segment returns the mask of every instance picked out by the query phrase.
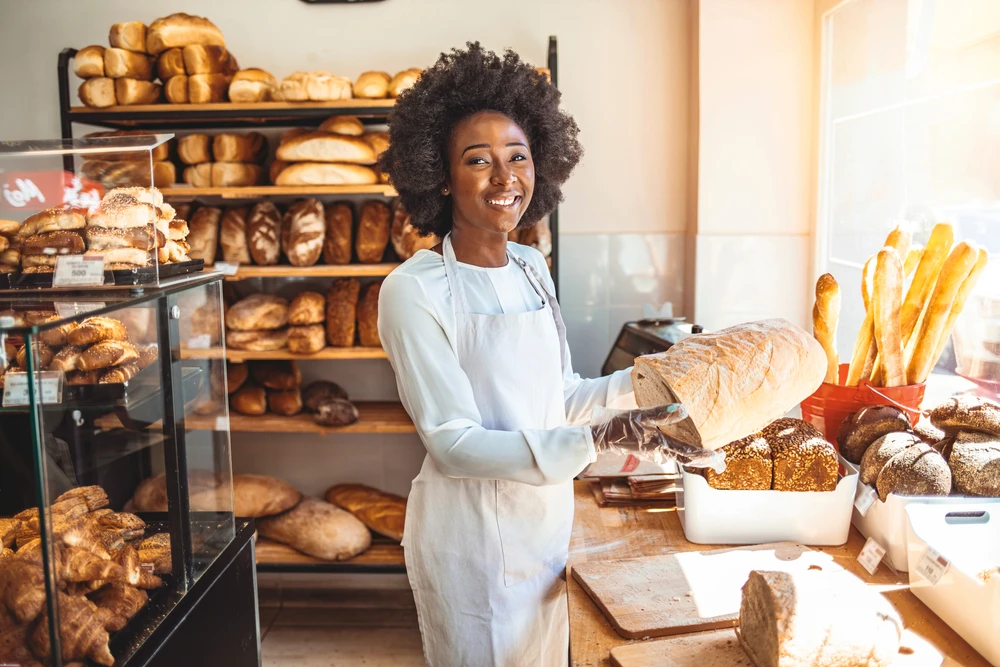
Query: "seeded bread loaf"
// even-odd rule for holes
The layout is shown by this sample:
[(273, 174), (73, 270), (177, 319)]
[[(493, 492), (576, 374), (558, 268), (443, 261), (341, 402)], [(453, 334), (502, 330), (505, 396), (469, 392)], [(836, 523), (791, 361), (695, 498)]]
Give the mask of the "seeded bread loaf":
[(952, 474), (955, 492), (965, 495), (992, 497), (1000, 497), (1000, 438), (987, 434), (967, 431), (957, 433), (948, 461)]
[(781, 418), (766, 427), (759, 433), (771, 448), (773, 467), (773, 489), (780, 491), (833, 491), (837, 487), (839, 466), (834, 446), (824, 439), (823, 434), (810, 424), (799, 419)]
[(948, 496), (952, 487), (952, 476), (948, 464), (937, 450), (921, 443), (905, 448), (896, 454), (887, 462), (878, 475), (876, 486), (880, 498), (884, 503), (890, 494), (917, 496)]
[(721, 448), (726, 454), (726, 470), (720, 474), (709, 468), (705, 470), (707, 482), (712, 488), (734, 490), (769, 490), (772, 486), (773, 467), (771, 450), (766, 440), (758, 433), (732, 443)]
[(921, 444), (921, 440), (916, 435), (906, 432), (893, 432), (883, 436), (870, 445), (862, 458), (860, 466), (860, 481), (865, 484), (871, 485), (875, 484), (881, 471), (892, 457), (906, 448)]
[(865, 452), (870, 445), (887, 433), (906, 431), (910, 430), (910, 422), (905, 413), (897, 408), (887, 405), (881, 405), (863, 408), (846, 419), (838, 435), (841, 454), (849, 461), (856, 464), (860, 463)]
[(356, 313), (360, 290), (360, 284), (357, 279), (349, 278), (336, 280), (333, 284), (327, 295), (326, 301), (327, 305), (327, 340), (330, 345), (336, 347), (350, 347), (354, 345), (356, 326)]
[(996, 403), (983, 398), (963, 395), (953, 397), (932, 410), (930, 416), (931, 422), (937, 427), (947, 432), (964, 431), (975, 431), (1000, 437), (1000, 406)]

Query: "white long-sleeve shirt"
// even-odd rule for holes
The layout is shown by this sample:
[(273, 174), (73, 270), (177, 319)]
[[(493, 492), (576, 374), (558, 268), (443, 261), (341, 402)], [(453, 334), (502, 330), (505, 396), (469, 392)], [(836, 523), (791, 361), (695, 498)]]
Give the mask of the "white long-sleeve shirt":
[[(469, 381), (458, 360), (455, 316), (442, 255), (423, 249), (387, 276), (380, 291), (378, 331), (396, 376), (400, 397), (431, 457), (443, 475), (462, 478), (502, 479), (535, 485), (558, 484), (572, 479), (596, 458), (589, 421), (592, 408), (632, 392), (629, 370), (594, 379), (584, 379), (573, 372), (570, 364), (564, 369), (563, 384), (568, 426), (545, 430), (502, 431), (485, 429)], [(488, 268), (459, 263), (457, 279), (463, 282), (470, 312), (484, 314), (514, 314), (542, 308), (541, 300), (518, 265), (510, 261), (504, 267)], [(555, 293), (543, 256), (533, 248), (511, 243), (508, 248), (535, 268), (551, 293)], [(498, 351), (497, 364), (502, 364), (504, 351)]]

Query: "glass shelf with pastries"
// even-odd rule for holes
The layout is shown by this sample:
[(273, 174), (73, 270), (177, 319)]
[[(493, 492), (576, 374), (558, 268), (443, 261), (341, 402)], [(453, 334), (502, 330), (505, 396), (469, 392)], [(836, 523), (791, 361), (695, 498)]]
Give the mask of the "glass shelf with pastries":
[[(179, 663), (185, 646), (211, 644), (220, 664), (259, 665), (259, 644), (246, 639), (258, 636), (252, 522), (234, 517), (225, 360), (182, 359), (179, 349), (193, 339), (222, 340), (222, 277), (212, 274), (162, 280), (160, 286), (131, 290), (54, 291), (26, 290), (0, 294), (0, 361), (3, 365), (0, 432), (0, 664), (67, 665), (72, 663), (158, 666)], [(108, 431), (95, 423), (115, 415), (120, 425)]]
[(177, 168), (168, 159), (171, 134), (136, 134), (124, 136), (95, 136), (79, 139), (0, 142), (0, 289), (52, 288), (71, 289), (101, 286), (159, 285), (163, 280), (202, 271), (204, 262), (188, 257), (187, 222), (176, 217), (175, 212), (153, 185), (169, 176)]

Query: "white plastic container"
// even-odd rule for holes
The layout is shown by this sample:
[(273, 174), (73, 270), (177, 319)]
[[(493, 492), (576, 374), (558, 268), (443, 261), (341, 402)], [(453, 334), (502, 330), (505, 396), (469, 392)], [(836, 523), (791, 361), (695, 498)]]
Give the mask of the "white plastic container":
[[(995, 503), (980, 503), (952, 504), (910, 504), (905, 511), (909, 518), (907, 532), (907, 554), (912, 592), (994, 666), (1000, 667), (1000, 573), (983, 582), (979, 574), (1000, 565), (1000, 508)], [(929, 546), (949, 563), (941, 575), (941, 563), (925, 575), (921, 563), (928, 551)], [(932, 581), (939, 574), (936, 584)]]
[(842, 474), (834, 492), (791, 492), (768, 490), (721, 490), (710, 487), (704, 477), (682, 470), (682, 491), (677, 492), (677, 511), (687, 539), (696, 544), (726, 544), (731, 545), (789, 541), (812, 546), (829, 546), (842, 545), (847, 541), (858, 474), (841, 459)]

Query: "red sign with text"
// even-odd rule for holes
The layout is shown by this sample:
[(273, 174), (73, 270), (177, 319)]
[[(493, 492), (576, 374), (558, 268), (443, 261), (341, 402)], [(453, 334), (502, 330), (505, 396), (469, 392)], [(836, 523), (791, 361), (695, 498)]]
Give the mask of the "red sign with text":
[(68, 206), (85, 208), (91, 210), (98, 206), (104, 193), (103, 187), (98, 183), (65, 171), (45, 171), (41, 172), (0, 172), (0, 218), (22, 220), (34, 213), (51, 207)]

